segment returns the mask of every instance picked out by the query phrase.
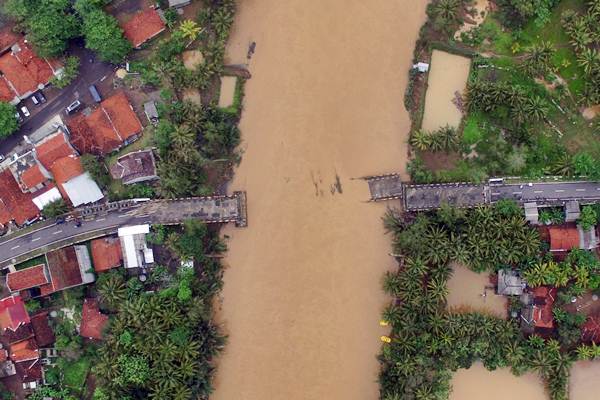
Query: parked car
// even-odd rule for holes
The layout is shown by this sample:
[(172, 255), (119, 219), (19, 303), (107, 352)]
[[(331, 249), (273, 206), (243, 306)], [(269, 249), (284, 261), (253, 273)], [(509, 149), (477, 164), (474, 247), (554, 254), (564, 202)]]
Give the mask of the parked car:
[(63, 224), (65, 223), (65, 219), (62, 217), (58, 217), (55, 219), (55, 223), (58, 224), (56, 225)]
[(77, 110), (81, 105), (82, 103), (78, 100), (75, 101), (69, 105), (68, 106), (66, 109), (67, 114), (70, 114)]
[(26, 106), (22, 106), (20, 110), (21, 110), (21, 111), (25, 117), (29, 117), (30, 115), (30, 113)]
[(88, 88), (95, 102), (98, 103), (102, 100), (100, 95), (95, 85), (92, 85)]
[(5, 156), (4, 156), (0, 154), (0, 162), (4, 161), (5, 160)]
[(31, 96), (31, 99), (34, 104), (35, 105), (39, 105), (40, 103), (36, 96), (35, 95), (35, 94)]
[(15, 117), (19, 123), (22, 123), (23, 122), (23, 118), (19, 112), (18, 111), (15, 113)]
[(47, 100), (41, 91), (38, 92), (33, 95), (39, 100), (40, 103), (44, 104)]

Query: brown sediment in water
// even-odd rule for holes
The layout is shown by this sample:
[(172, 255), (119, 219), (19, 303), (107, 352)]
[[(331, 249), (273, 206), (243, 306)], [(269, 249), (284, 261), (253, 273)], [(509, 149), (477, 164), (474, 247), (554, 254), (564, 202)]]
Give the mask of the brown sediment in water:
[(490, 282), (488, 273), (478, 273), (474, 272), (462, 265), (453, 263), (453, 275), (449, 280), (447, 286), (449, 293), (447, 297), (447, 302), (448, 308), (458, 311), (474, 311), (483, 312), (501, 318), (507, 318), (507, 302), (506, 298), (495, 294), (495, 290)]
[(579, 361), (573, 364), (570, 375), (569, 386), (570, 391), (569, 396), (569, 400), (597, 400), (600, 396), (600, 361), (596, 360), (597, 361)]
[(326, 2), (291, 0), (240, 1), (227, 63), (244, 64), (249, 43), (256, 41), (256, 51), (248, 66), (253, 78), (247, 81), (241, 125), (244, 155), (230, 190), (245, 189), (248, 194), (249, 228), (224, 228), (230, 238), (220, 320), (230, 339), (217, 366), (215, 400), (268, 400), (378, 399), (379, 337), (388, 331), (379, 326), (380, 311), (390, 299), (383, 294), (380, 283), (384, 271), (396, 267), (381, 220), (388, 204), (363, 202), (370, 197), (366, 183), (353, 177), (403, 170), (406, 163), (406, 143), (410, 122), (402, 103), (416, 35), (424, 20), (426, 1), (365, 3), (361, 0)]
[[(506, 368), (493, 371), (488, 371), (480, 362), (472, 364), (471, 368), (458, 370), (454, 375), (451, 382), (452, 390), (449, 400), (474, 400), (478, 399), (495, 400), (520, 399), (527, 400), (547, 400), (548, 397), (545, 391), (543, 382), (536, 374), (530, 373), (525, 374), (519, 377), (514, 376), (509, 369)], [(571, 399), (574, 400), (583, 400), (581, 399)]]
[(455, 128), (459, 126), (462, 116), (461, 110), (453, 102), (457, 95), (463, 95), (466, 85), (469, 73), (471, 60), (466, 57), (460, 56), (437, 50), (432, 51), (430, 70), (428, 80), (428, 86), (425, 99), (425, 104), (422, 125), (422, 129), (429, 131), (433, 131), (448, 125)]

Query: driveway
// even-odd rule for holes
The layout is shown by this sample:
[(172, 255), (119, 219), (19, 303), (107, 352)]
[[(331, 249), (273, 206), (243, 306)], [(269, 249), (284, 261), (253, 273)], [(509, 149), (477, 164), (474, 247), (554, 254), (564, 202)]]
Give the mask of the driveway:
[[(23, 136), (31, 133), (48, 121), (55, 115), (62, 112), (64, 116), (64, 109), (76, 99), (81, 99), (82, 103), (86, 104), (90, 104), (92, 100), (88, 90), (88, 87), (110, 77), (116, 67), (111, 64), (98, 61), (95, 55), (92, 51), (85, 48), (82, 41), (77, 41), (72, 44), (69, 50), (69, 55), (77, 56), (80, 60), (79, 75), (70, 85), (61, 90), (51, 86), (43, 91), (47, 96), (48, 100), (43, 106), (32, 106), (30, 99), (25, 100), (25, 103), (30, 110), (38, 107), (37, 114), (32, 112), (32, 116), (26, 119), (18, 131), (6, 139), (0, 142), (0, 154), (5, 155), (9, 153), (19, 142), (23, 140)], [(57, 92), (55, 96), (53, 92)]]

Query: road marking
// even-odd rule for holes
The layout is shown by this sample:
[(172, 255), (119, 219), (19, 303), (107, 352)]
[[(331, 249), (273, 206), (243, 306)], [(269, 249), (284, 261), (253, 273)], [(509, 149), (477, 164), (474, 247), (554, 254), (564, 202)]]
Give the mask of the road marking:
[(37, 241), (41, 239), (41, 237), (37, 237), (39, 238), (34, 238), (33, 237), (32, 242)]
[(12, 247), (11, 250), (14, 250), (20, 247), (20, 245), (19, 245)]
[(534, 193), (543, 193), (543, 191), (541, 190), (538, 190), (534, 191)]
[[(499, 195), (500, 195), (500, 192), (492, 192), (491, 194), (494, 196)], [(600, 188), (599, 189), (600, 191)]]
[(516, 191), (518, 192), (513, 192), (513, 195), (518, 195), (523, 193), (520, 191)]
[(557, 193), (561, 193), (566, 191), (562, 189), (561, 189), (556, 189), (555, 192)]
[(105, 218), (99, 218), (95, 220), (98, 222), (104, 221), (107, 219)]
[(584, 188), (582, 189), (576, 189), (577, 192), (583, 192), (587, 190)]
[(62, 230), (60, 230), (52, 233), (55, 235), (63, 232), (62, 231)]

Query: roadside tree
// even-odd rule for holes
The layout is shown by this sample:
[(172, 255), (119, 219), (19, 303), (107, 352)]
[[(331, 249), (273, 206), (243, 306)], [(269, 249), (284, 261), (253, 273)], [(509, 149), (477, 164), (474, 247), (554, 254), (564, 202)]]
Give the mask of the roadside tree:
[(8, 136), (18, 129), (18, 122), (15, 116), (17, 112), (15, 106), (5, 102), (0, 102), (0, 139)]
[(96, 9), (82, 16), (83, 20), (82, 31), (86, 41), (86, 47), (95, 51), (102, 60), (116, 64), (123, 61), (131, 49), (131, 44), (124, 38), (122, 29), (119, 26), (115, 18), (107, 14), (100, 9)]

